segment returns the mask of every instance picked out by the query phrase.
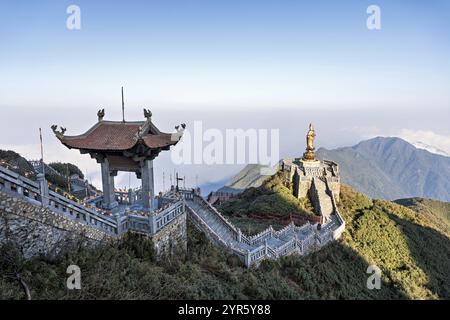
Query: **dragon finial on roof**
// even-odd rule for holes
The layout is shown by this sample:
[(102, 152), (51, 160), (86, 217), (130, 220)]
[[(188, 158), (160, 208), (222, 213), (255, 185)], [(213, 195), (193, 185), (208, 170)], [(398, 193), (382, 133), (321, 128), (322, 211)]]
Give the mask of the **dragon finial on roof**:
[(98, 120), (99, 122), (103, 120), (105, 113), (105, 109), (101, 109), (97, 111)]
[(66, 132), (66, 128), (60, 127), (60, 131), (57, 130), (58, 126), (56, 125), (52, 125), (51, 128), (54, 133), (57, 137), (57, 138), (61, 138), (63, 137), (65, 132)]
[(145, 109), (145, 108), (143, 109), (145, 118), (147, 118), (147, 120), (150, 120), (152, 116), (152, 111), (151, 113), (150, 109)]
[[(175, 128), (177, 132), (171, 134), (171, 141), (179, 141), (183, 135), (184, 131), (186, 127), (186, 125), (187, 124), (183, 123), (180, 125), (175, 126)], [(181, 129), (180, 127), (181, 125)]]

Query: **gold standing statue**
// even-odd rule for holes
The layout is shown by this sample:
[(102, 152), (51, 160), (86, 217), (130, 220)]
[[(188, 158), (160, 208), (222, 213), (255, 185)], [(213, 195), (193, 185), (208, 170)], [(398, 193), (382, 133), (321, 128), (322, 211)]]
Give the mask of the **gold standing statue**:
[(316, 160), (315, 157), (315, 153), (314, 140), (316, 135), (312, 124), (311, 125), (310, 123), (308, 132), (306, 136), (306, 151), (303, 155), (303, 160), (309, 161), (313, 161)]

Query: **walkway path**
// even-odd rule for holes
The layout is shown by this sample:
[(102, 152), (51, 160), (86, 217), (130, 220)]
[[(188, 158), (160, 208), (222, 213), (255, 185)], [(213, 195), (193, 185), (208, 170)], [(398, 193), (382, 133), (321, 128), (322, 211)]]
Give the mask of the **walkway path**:
[[(343, 230), (345, 225), (338, 212), (330, 216), (330, 221), (319, 230), (317, 224), (313, 225), (308, 223), (300, 227), (290, 224), (281, 230), (276, 231), (271, 227), (254, 236), (249, 237), (245, 235), (218, 211), (199, 195), (192, 195), (188, 198), (185, 198), (185, 203), (188, 209), (188, 213), (194, 224), (212, 240), (228, 250), (238, 255), (248, 267), (265, 259), (275, 259), (281, 256), (288, 255), (293, 253), (304, 254), (315, 248), (322, 246), (331, 240), (338, 238)], [(330, 205), (333, 212), (333, 202), (331, 201), (325, 205)]]

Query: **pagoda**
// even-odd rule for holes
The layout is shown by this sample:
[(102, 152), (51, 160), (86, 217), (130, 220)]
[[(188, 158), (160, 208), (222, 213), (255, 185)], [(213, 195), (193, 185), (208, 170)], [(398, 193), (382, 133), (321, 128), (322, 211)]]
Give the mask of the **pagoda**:
[(152, 210), (154, 198), (154, 184), (153, 161), (162, 150), (169, 150), (171, 146), (176, 145), (183, 135), (185, 124), (175, 127), (177, 131), (173, 133), (163, 133), (152, 123), (152, 114), (149, 109), (144, 109), (145, 121), (104, 121), (105, 112), (103, 108), (97, 112), (98, 120), (88, 131), (80, 135), (72, 136), (65, 135), (66, 129), (61, 127), (58, 131), (56, 125), (51, 126), (53, 131), (62, 144), (71, 149), (78, 149), (81, 154), (88, 154), (101, 165), (101, 169), (103, 193), (103, 209), (111, 210), (119, 206), (115, 198), (114, 178), (118, 171), (133, 172), (142, 180), (142, 206), (144, 210)]

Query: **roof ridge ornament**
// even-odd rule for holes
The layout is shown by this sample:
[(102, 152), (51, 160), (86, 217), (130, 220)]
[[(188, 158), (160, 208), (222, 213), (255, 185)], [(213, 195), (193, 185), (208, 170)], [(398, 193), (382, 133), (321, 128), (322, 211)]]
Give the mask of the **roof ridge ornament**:
[(58, 139), (59, 137), (59, 139), (63, 137), (65, 132), (66, 132), (66, 128), (64, 128), (60, 126), (60, 131), (57, 130), (58, 126), (56, 125), (52, 125), (51, 128), (54, 133), (55, 134)]
[(144, 113), (144, 117), (148, 120), (146, 121), (150, 121), (152, 116), (152, 111), (151, 113), (150, 109), (145, 109), (145, 108), (143, 109)]
[(144, 110), (144, 115), (146, 118), (146, 122), (141, 126), (139, 131), (138, 132), (138, 139), (142, 137), (149, 129), (151, 125), (151, 121), (152, 113), (150, 110), (151, 109), (145, 109), (144, 107), (143, 112)]
[[(186, 125), (187, 124), (183, 123), (180, 125), (175, 126), (175, 128), (177, 132), (171, 134), (171, 141), (179, 141), (183, 135), (184, 131), (186, 127)], [(181, 129), (180, 127), (181, 125)]]
[(100, 111), (99, 109), (97, 113), (98, 121), (98, 122), (103, 121), (103, 119), (105, 115), (105, 109), (100, 109)]

